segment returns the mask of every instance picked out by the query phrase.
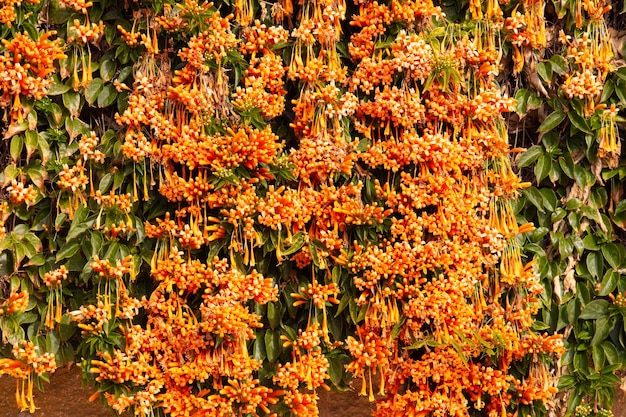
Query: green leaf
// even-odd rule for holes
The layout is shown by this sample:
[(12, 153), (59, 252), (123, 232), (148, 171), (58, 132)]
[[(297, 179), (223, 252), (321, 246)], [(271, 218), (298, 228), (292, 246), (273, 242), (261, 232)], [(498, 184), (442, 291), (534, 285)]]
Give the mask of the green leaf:
[(619, 358), (619, 354), (613, 343), (612, 343), (608, 340), (601, 343), (601, 346), (603, 349), (607, 360), (610, 365), (615, 364), (620, 362)]
[(345, 293), (344, 293), (340, 300), (340, 302), (337, 308), (337, 310), (334, 316), (335, 318), (339, 316), (345, 309), (348, 305), (351, 298), (352, 298), (349, 294)]
[(71, 118), (76, 118), (79, 116), (81, 107), (81, 97), (79, 93), (74, 91), (66, 91), (62, 96), (63, 105), (69, 110)]
[(129, 65), (122, 68), (121, 69), (117, 78), (117, 81), (121, 83), (125, 81), (133, 72), (133, 68)]
[(114, 179), (113, 174), (109, 173), (106, 173), (101, 179), (98, 186), (98, 190), (103, 194), (107, 193), (109, 190), (112, 184)]
[(71, 257), (77, 253), (80, 248), (80, 246), (78, 242), (74, 241), (66, 244), (57, 252), (56, 257), (56, 262), (59, 262), (63, 260)]
[(536, 94), (532, 94), (528, 97), (527, 106), (527, 110), (534, 110), (540, 108), (543, 103), (543, 98)]
[(264, 332), (256, 332), (255, 335), (256, 335), (254, 343), (253, 352), (253, 357), (255, 361), (262, 362), (266, 357), (266, 353), (264, 336)]
[(615, 90), (615, 83), (610, 79), (606, 80), (601, 96), (600, 100), (601, 104), (607, 102)]
[(582, 206), (582, 202), (580, 199), (576, 198), (571, 198), (573, 199), (568, 200), (565, 206), (566, 210), (571, 211), (571, 210), (575, 210), (581, 207)]
[(16, 179), (19, 173), (19, 170), (15, 164), (10, 164), (4, 169), (3, 176), (3, 181), (2, 186), (5, 187), (9, 185), (14, 179)]
[(583, 188), (587, 186), (587, 171), (582, 167), (578, 165), (575, 165), (573, 171), (575, 180), (580, 187)]
[(280, 341), (280, 332), (272, 330), (267, 330), (264, 337), (265, 346), (267, 358), (270, 363), (275, 363), (280, 355), (282, 348)]
[(328, 373), (331, 381), (336, 385), (340, 383), (343, 378), (344, 371), (344, 367), (339, 358), (335, 356), (328, 358), (329, 365), (328, 369)]
[(51, 331), (47, 333), (46, 338), (46, 350), (47, 352), (55, 354), (58, 350), (60, 345), (60, 340), (59, 336), (56, 331)]
[(620, 100), (620, 104), (624, 105), (625, 103), (626, 105), (626, 82), (622, 80), (619, 80), (615, 86), (615, 92)]
[(592, 358), (593, 362), (594, 370), (598, 371), (599, 370), (603, 367), (605, 360), (604, 352), (602, 348), (600, 346), (594, 345), (592, 342)]
[(604, 207), (608, 202), (608, 195), (606, 189), (603, 187), (595, 187), (591, 190), (590, 197), (590, 206), (595, 209), (600, 209)]
[(42, 165), (46, 164), (49, 158), (51, 152), (49, 146), (49, 145), (46, 139), (43, 135), (38, 135), (38, 142), (37, 147), (38, 147), (41, 159)]
[(67, 314), (64, 314), (61, 319), (59, 326), (59, 336), (62, 341), (66, 341), (70, 339), (76, 332), (77, 326), (76, 322), (72, 320), (71, 316)]
[(96, 101), (99, 95), (103, 88), (104, 83), (102, 79), (98, 78), (94, 78), (85, 89), (85, 99), (89, 105), (93, 105)]
[(40, 266), (44, 265), (46, 261), (45, 257), (42, 253), (38, 253), (29, 260), (24, 266)]
[(44, 167), (40, 165), (40, 166), (31, 167), (27, 169), (25, 173), (28, 177), (33, 183), (35, 185), (43, 192), (45, 187), (45, 182), (48, 178), (48, 173)]
[(568, 375), (563, 375), (559, 378), (558, 385), (558, 389), (562, 391), (562, 390), (566, 390), (573, 387), (577, 384), (577, 380), (575, 376), (571, 374), (566, 374)]
[(516, 104), (516, 112), (520, 115), (522, 115), (526, 113), (527, 109), (527, 105), (528, 99), (531, 93), (529, 90), (522, 88), (517, 91), (517, 92), (515, 96)]
[(65, 123), (65, 128), (70, 138), (70, 143), (75, 138), (80, 135), (88, 135), (91, 127), (79, 119), (66, 118)]
[(18, 161), (22, 152), (24, 143), (24, 137), (21, 135), (15, 135), (11, 140), (10, 147), (9, 151), (11, 156), (14, 161)]
[(602, 272), (603, 266), (603, 259), (602, 255), (598, 252), (590, 252), (587, 256), (586, 261), (586, 265), (589, 272), (594, 278), (598, 278)]
[(602, 299), (594, 300), (587, 304), (583, 309), (579, 317), (581, 319), (589, 320), (598, 319), (608, 316), (609, 301)]
[(517, 166), (521, 168), (526, 167), (534, 163), (538, 158), (544, 154), (544, 148), (538, 145), (534, 145), (526, 151), (520, 155), (517, 161)]
[(583, 245), (584, 249), (594, 251), (600, 249), (597, 245), (595, 238), (593, 234), (587, 234), (583, 240)]
[(545, 212), (543, 204), (543, 197), (537, 188), (533, 187), (526, 188), (522, 192), (526, 199), (532, 203), (539, 211), (543, 213)]
[(583, 132), (588, 134), (592, 134), (592, 131), (591, 131), (589, 126), (584, 118), (574, 111), (569, 111), (567, 114), (570, 121), (576, 128)]
[(113, 77), (115, 74), (117, 67), (115, 61), (112, 59), (107, 59), (102, 62), (100, 68), (100, 76), (103, 81), (110, 81)]
[(53, 82), (49, 89), (48, 90), (48, 95), (50, 96), (54, 96), (63, 94), (67, 92), (70, 88), (69, 83), (65, 84), (59, 79), (58, 75), (55, 74), (53, 77)]
[(620, 245), (611, 242), (606, 244), (601, 247), (601, 251), (604, 258), (609, 264), (612, 268), (616, 269), (620, 268), (624, 255), (624, 247)]
[(560, 75), (564, 75), (568, 70), (568, 65), (566, 59), (559, 55), (553, 55), (550, 59), (550, 63), (553, 71)]
[(613, 325), (609, 317), (600, 317), (595, 322), (595, 330), (594, 335), (591, 341), (591, 346), (596, 347), (606, 339), (612, 329)]
[(270, 301), (267, 305), (267, 316), (270, 327), (273, 330), (280, 325), (281, 319), (282, 318), (281, 311), (281, 305)]
[(556, 195), (553, 189), (549, 188), (542, 188), (539, 190), (543, 198), (543, 205), (549, 212), (553, 212), (557, 210), (558, 204), (558, 200)]
[(600, 286), (598, 293), (599, 296), (606, 296), (612, 292), (616, 287), (620, 279), (620, 275), (616, 272), (612, 270), (608, 270), (604, 275), (603, 279)]
[(573, 252), (574, 246), (572, 241), (571, 238), (562, 238), (558, 240), (558, 244), (559, 254), (562, 260), (563, 259), (567, 259), (571, 254)]
[(296, 252), (301, 249), (304, 244), (304, 237), (301, 231), (293, 235), (291, 241), (291, 245), (287, 248), (283, 247), (281, 241), (281, 255), (286, 256), (290, 255)]
[(38, 148), (38, 139), (39, 135), (38, 135), (37, 131), (31, 130), (27, 130), (25, 133), (25, 138), (24, 145), (25, 143), (27, 153), (26, 160), (28, 162), (36, 149)]
[(545, 133), (550, 131), (557, 127), (565, 118), (567, 116), (561, 111), (555, 111), (548, 116), (541, 124), (537, 130), (540, 133)]
[(536, 67), (537, 71), (540, 76), (546, 83), (551, 84), (553, 71), (550, 62), (537, 62)]
[(110, 84), (106, 84), (102, 89), (97, 98), (97, 103), (98, 107), (103, 108), (108, 106), (112, 104), (116, 100), (117, 96), (117, 92), (114, 86)]
[(87, 217), (89, 213), (89, 208), (81, 206), (77, 209), (71, 224), (70, 228), (66, 237), (67, 241), (78, 238), (80, 236), (87, 230), (92, 226), (92, 222), (86, 222)]

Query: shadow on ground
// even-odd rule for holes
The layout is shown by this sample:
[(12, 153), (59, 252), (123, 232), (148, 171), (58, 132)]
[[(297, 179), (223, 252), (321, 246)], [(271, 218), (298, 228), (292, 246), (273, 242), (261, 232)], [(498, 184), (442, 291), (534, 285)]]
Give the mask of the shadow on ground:
[[(99, 401), (89, 402), (88, 399), (92, 393), (91, 387), (83, 386), (79, 369), (75, 367), (58, 369), (52, 377), (51, 383), (45, 386), (45, 393), (35, 392), (35, 400), (38, 410), (33, 414), (22, 412), (16, 408), (15, 395), (15, 380), (8, 376), (0, 376), (0, 417), (110, 417), (114, 417), (114, 413), (106, 409)], [(327, 392), (320, 392), (319, 408), (321, 417), (369, 417), (373, 406), (365, 397), (360, 397), (354, 392), (342, 394)], [(615, 417), (626, 417), (626, 394), (618, 388), (616, 404), (613, 409)]]

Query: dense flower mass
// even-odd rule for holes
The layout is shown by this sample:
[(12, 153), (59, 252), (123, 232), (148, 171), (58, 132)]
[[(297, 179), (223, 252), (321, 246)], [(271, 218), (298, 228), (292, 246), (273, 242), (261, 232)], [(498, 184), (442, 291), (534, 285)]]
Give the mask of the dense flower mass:
[(54, 31), (48, 31), (34, 39), (26, 32), (18, 34), (11, 39), (2, 39), (2, 45), (0, 59), (0, 108), (10, 109), (11, 120), (21, 120), (25, 114), (21, 102), (23, 97), (37, 99), (44, 98), (52, 82), (50, 77), (55, 71), (54, 62), (65, 57), (59, 39), (53, 40), (48, 39), (56, 34)]
[[(601, 208), (610, 198), (610, 216), (622, 216), (621, 191), (590, 193), (592, 180), (622, 179), (624, 170), (604, 176), (602, 168), (620, 169), (619, 103), (604, 103), (626, 77), (604, 90), (614, 71), (614, 55), (603, 16), (608, 12), (602, 1), (572, 1), (567, 13), (580, 34), (559, 34), (547, 26), (547, 7), (543, 0), (478, 1), (448, 6), (429, 0), (171, 1), (64, 0), (43, 5), (0, 0), (0, 22), (8, 25), (0, 52), (0, 107), (7, 110), (2, 124), (9, 148), (2, 175), (0, 313), (3, 342), (13, 346), (0, 361), (0, 371), (19, 378), (18, 407), (33, 410), (32, 386), (65, 361), (80, 361), (85, 377), (96, 384), (99, 398), (117, 412), (145, 416), (318, 416), (319, 389), (355, 389), (376, 403), (376, 417), (540, 416), (557, 391), (554, 364), (563, 352), (564, 316), (577, 314), (558, 306), (540, 314), (552, 295), (545, 292), (546, 263), (537, 260), (543, 249), (533, 242), (534, 259), (526, 259), (523, 248), (528, 239), (558, 240), (566, 216), (554, 208), (561, 202), (581, 210), (567, 216), (583, 233), (590, 225), (610, 235)], [(534, 174), (555, 183), (570, 172), (577, 185), (544, 195), (514, 171), (509, 131), (531, 107), (542, 119), (537, 140), (546, 150)], [(556, 249), (573, 271), (584, 249), (612, 255), (612, 273), (619, 274), (620, 249), (598, 249), (605, 240), (584, 241), (579, 235)], [(555, 127), (567, 118), (586, 147), (569, 160), (557, 151)], [(621, 281), (598, 268), (590, 254), (585, 265), (600, 293), (620, 305)], [(591, 152), (597, 152), (596, 171), (581, 174), (576, 163)], [(556, 99), (536, 105), (552, 88), (547, 73), (561, 76)], [(517, 75), (536, 83), (537, 93), (513, 89)], [(590, 345), (609, 363), (618, 356), (598, 340)], [(537, 229), (519, 210), (527, 202), (538, 205), (530, 214), (543, 222)], [(563, 50), (559, 60), (541, 57), (549, 41)], [(58, 30), (39, 34), (29, 17)], [(583, 318), (610, 311), (605, 299)], [(530, 161), (539, 144), (519, 159)], [(581, 290), (582, 304), (593, 305)]]

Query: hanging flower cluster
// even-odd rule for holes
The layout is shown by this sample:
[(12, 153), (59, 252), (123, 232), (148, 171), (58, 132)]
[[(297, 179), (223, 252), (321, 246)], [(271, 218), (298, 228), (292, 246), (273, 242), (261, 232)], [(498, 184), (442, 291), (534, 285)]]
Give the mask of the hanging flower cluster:
[(16, 394), (16, 399), (19, 407), (24, 410), (29, 410), (30, 413), (34, 413), (36, 409), (33, 399), (33, 385), (35, 375), (40, 376), (53, 373), (56, 369), (55, 355), (47, 352), (43, 353), (39, 353), (39, 348), (29, 341), (25, 341), (20, 344), (13, 346), (12, 353), (14, 359), (8, 358), (4, 358), (0, 359), (0, 375), (5, 374), (11, 375), (18, 380), (18, 386)]

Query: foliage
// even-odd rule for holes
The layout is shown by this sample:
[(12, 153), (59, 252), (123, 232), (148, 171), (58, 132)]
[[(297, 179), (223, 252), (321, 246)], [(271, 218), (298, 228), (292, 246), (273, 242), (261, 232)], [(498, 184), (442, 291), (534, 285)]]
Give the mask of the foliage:
[(522, 122), (535, 127), (539, 135), (535, 136), (519, 126), (520, 142), (529, 149), (516, 160), (524, 176), (534, 183), (517, 203), (518, 218), (522, 221), (533, 222), (538, 229), (525, 237), (524, 249), (536, 261), (545, 292), (541, 295), (542, 307), (536, 327), (552, 333), (563, 333), (567, 350), (563, 358), (559, 388), (569, 394), (568, 412), (573, 413), (581, 402), (589, 402), (595, 410), (611, 407), (624, 365), (624, 320), (623, 295), (626, 290), (624, 278), (624, 221), (623, 181), (625, 174), (618, 125), (625, 120), (618, 113), (626, 102), (623, 88), (626, 67), (615, 68), (623, 51), (614, 51), (612, 34), (619, 30), (619, 10), (611, 11), (608, 4), (583, 2), (578, 6), (554, 11), (547, 19), (553, 34), (552, 41), (526, 59), (526, 65), (535, 65), (528, 75), (535, 83), (517, 91), (518, 127)]
[[(561, 332), (568, 342), (561, 388), (573, 387), (569, 411), (573, 413), (583, 397), (595, 392), (598, 405), (610, 404), (616, 371), (622, 367), (622, 247), (621, 173), (618, 128), (625, 76), (613, 68), (603, 2), (553, 2), (546, 28), (543, 1), (499, 2), (360, 1), (322, 0), (262, 2), (243, 0), (210, 3), (163, 1), (63, 0), (36, 2), (2, 2), (1, 106), (5, 115), (1, 256), (4, 277), (0, 321), (4, 346), (0, 372), (24, 379), (17, 406), (33, 410), (32, 385), (45, 381), (56, 366), (77, 360), (103, 400), (116, 411), (132, 410), (136, 415), (317, 415), (317, 389), (346, 390), (361, 379), (361, 392), (377, 402), (376, 416), (543, 415), (555, 389), (554, 361), (562, 351)], [(511, 168), (508, 125), (502, 115), (515, 111), (529, 120), (541, 116), (540, 139), (516, 161), (530, 181), (522, 182)], [(546, 38), (557, 25), (567, 31), (554, 46)], [(522, 78), (526, 88), (512, 88), (512, 77)], [(524, 263), (522, 251), (535, 258)]]

